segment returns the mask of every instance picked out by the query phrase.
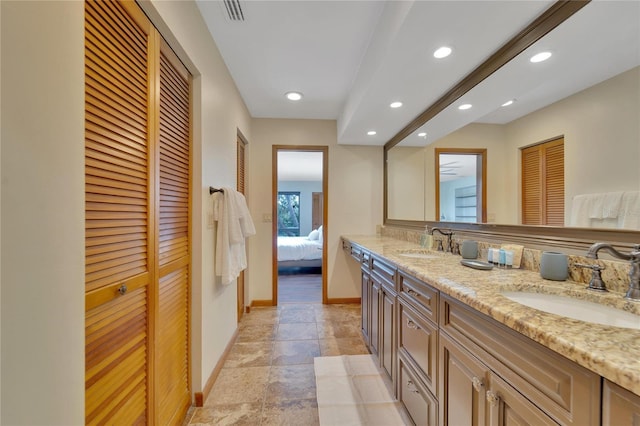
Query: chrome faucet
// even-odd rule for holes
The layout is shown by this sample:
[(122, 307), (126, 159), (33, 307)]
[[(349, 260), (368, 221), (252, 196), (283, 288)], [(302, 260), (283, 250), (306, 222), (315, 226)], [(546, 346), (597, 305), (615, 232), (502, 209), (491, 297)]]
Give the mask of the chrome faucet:
[[(444, 251), (447, 252), (453, 252), (452, 248), (454, 232), (449, 229), (442, 229), (438, 227), (432, 227), (429, 231), (430, 236), (436, 231), (442, 235), (447, 237), (447, 245)], [(439, 239), (438, 251), (443, 251), (442, 243)]]
[(640, 245), (635, 245), (629, 254), (622, 253), (617, 250), (610, 244), (601, 242), (597, 242), (590, 247), (587, 253), (587, 258), (598, 259), (598, 252), (601, 250), (605, 250), (615, 257), (624, 260), (628, 260), (631, 266), (629, 274), (630, 280), (628, 289), (625, 295), (625, 299), (640, 300)]

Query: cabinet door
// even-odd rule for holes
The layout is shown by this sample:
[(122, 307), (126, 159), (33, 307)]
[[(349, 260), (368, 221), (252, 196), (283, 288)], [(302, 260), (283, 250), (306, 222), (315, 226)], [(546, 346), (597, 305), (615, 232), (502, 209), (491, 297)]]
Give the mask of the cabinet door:
[(414, 367), (432, 393), (437, 394), (436, 383), (437, 370), (438, 336), (438, 331), (436, 326), (426, 319), (410, 306), (407, 303), (402, 297), (398, 297), (398, 352), (403, 353), (411, 362), (415, 363)]
[(481, 426), (485, 424), (486, 390), (489, 374), (488, 368), (447, 336), (441, 333), (440, 340), (440, 378), (439, 385), (440, 412), (439, 416), (443, 425), (460, 426)]
[(640, 397), (625, 389), (604, 379), (603, 393), (602, 422), (603, 426), (631, 425), (636, 426), (640, 426)]
[(489, 424), (492, 426), (521, 426), (530, 425), (535, 426), (558, 425), (539, 408), (523, 396), (503, 380), (494, 374), (491, 374), (489, 389), (486, 394), (487, 408), (489, 415)]
[(369, 309), (371, 301), (370, 300), (370, 275), (363, 270), (361, 277), (361, 327), (365, 344), (368, 345), (370, 344), (369, 326), (370, 320)]
[(381, 359), (381, 364), (395, 384), (395, 358), (396, 354), (395, 335), (395, 310), (395, 295), (389, 292), (386, 288), (382, 287), (381, 296), (381, 324), (382, 328), (381, 337), (381, 345), (382, 349), (380, 353)]
[(372, 275), (370, 281), (370, 298), (369, 315), (371, 320), (370, 323), (370, 337), (369, 348), (374, 355), (378, 355), (379, 339), (379, 331), (380, 327), (379, 318), (380, 295), (381, 285)]

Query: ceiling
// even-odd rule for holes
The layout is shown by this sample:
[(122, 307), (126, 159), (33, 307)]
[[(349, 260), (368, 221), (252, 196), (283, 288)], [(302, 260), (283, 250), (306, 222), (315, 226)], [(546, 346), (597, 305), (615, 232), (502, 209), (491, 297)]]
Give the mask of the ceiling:
[(323, 156), (323, 152), (307, 151), (280, 151), (279, 149), (278, 154), (278, 181), (322, 181)]
[[(259, 118), (300, 118), (337, 120), (338, 144), (383, 145), (408, 123), (549, 7), (554, 2), (549, 0), (523, 1), (377, 1), (313, 1), (232, 0), (240, 4), (244, 21), (230, 20), (224, 1), (196, 1), (225, 62), (252, 116)], [(453, 105), (429, 123), (428, 137), (414, 143), (424, 145), (472, 121), (506, 122), (557, 100), (558, 88), (565, 96), (594, 84), (640, 63), (640, 1), (593, 1), (532, 48), (529, 53), (541, 46), (554, 52), (553, 59), (540, 68), (546, 72), (533, 73), (517, 69), (527, 61), (517, 58), (489, 78), (498, 81), (498, 73), (509, 82), (499, 88), (497, 83), (482, 91), (483, 84), (478, 86), (473, 108), (461, 114)], [(506, 99), (518, 99), (509, 115), (492, 113)], [(437, 60), (432, 53), (442, 45), (450, 46), (454, 51), (449, 57)], [(302, 101), (288, 101), (284, 95), (289, 91), (303, 92)], [(563, 64), (563, 72), (554, 74), (549, 70), (554, 62)], [(582, 43), (582, 33), (586, 28), (591, 35), (589, 43)], [(403, 106), (394, 110), (388, 106), (392, 101), (401, 101)], [(584, 63), (585, 56), (593, 60), (587, 68)], [(602, 52), (610, 54), (605, 60), (598, 59)], [(375, 136), (366, 135), (369, 130), (376, 130)]]

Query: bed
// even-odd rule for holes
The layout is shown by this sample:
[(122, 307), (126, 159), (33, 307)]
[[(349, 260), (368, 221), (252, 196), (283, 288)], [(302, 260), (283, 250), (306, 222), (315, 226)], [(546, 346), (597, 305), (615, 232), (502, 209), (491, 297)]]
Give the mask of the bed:
[(279, 236), (277, 239), (278, 257), (278, 269), (291, 268), (318, 268), (322, 266), (322, 248), (323, 244), (322, 239), (314, 238), (313, 231), (309, 236), (297, 237), (287, 237)]

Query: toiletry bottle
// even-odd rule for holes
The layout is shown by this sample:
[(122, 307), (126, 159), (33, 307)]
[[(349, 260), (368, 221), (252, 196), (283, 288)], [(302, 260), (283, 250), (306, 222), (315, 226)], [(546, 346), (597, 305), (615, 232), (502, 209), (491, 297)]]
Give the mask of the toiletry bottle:
[(423, 233), (420, 237), (420, 246), (427, 249), (431, 249), (432, 241), (432, 237), (428, 232), (428, 226), (425, 226), (424, 232)]

